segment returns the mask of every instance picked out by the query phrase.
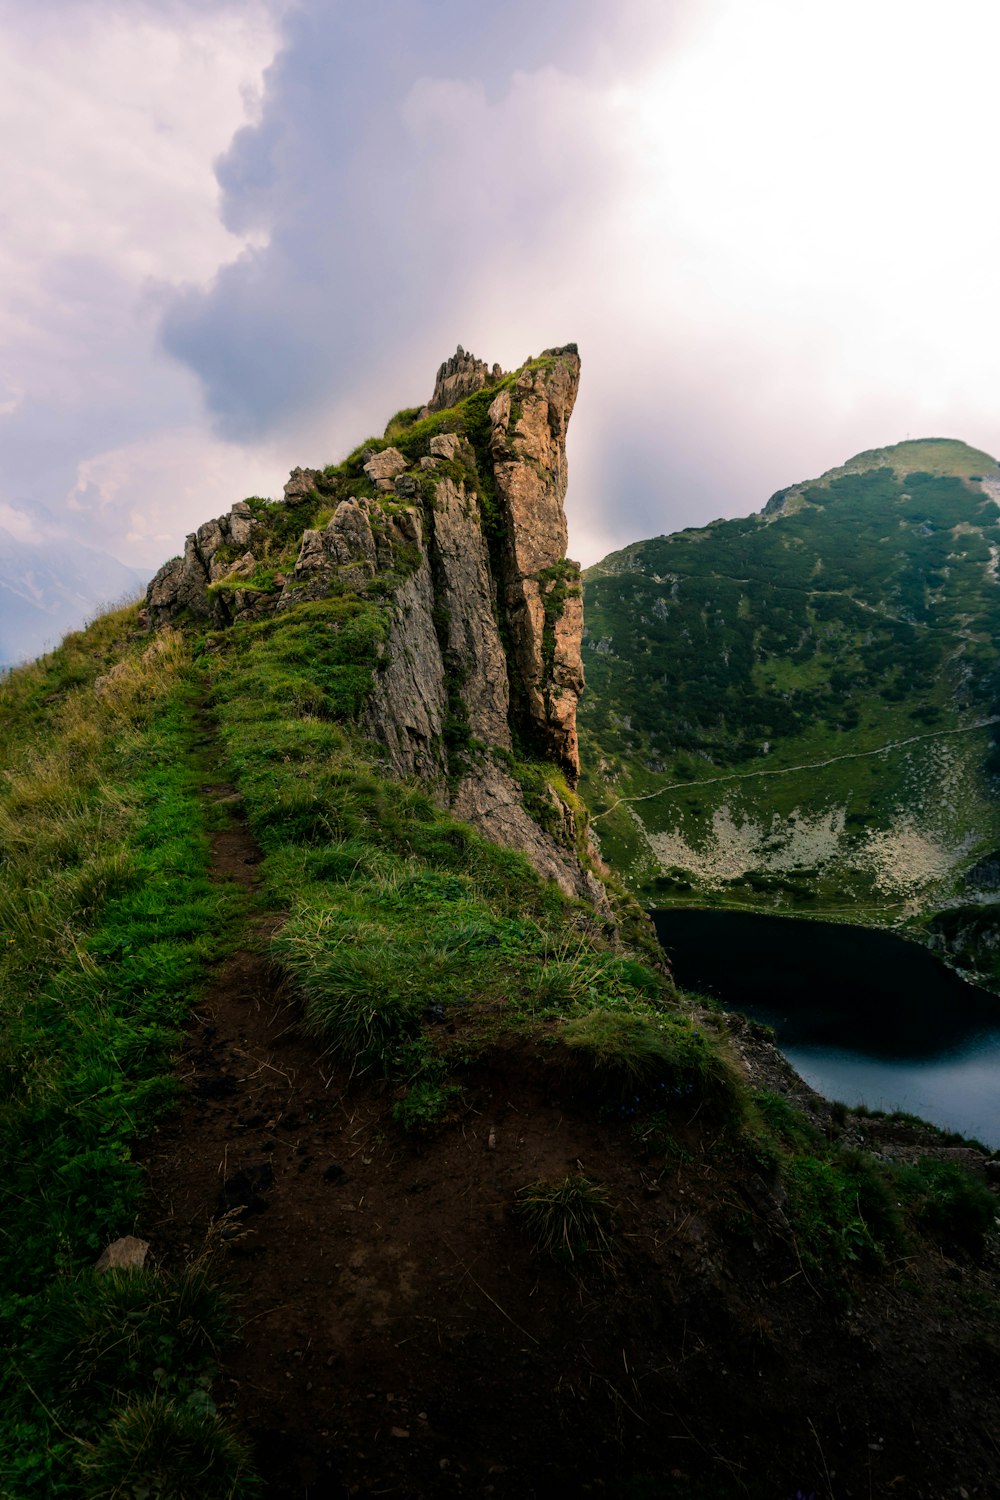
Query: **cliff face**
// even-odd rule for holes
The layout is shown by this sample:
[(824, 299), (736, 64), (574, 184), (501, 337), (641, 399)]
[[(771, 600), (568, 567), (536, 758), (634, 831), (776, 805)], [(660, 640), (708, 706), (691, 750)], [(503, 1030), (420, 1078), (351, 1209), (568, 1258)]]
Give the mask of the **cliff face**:
[(581, 663), (582, 605), (579, 566), (566, 559), (566, 434), (578, 387), (580, 363), (575, 345), (550, 350), (508, 375), (460, 350), (441, 366), (428, 405), (392, 420), (384, 439), (364, 447), (336, 470), (294, 469), (280, 504), (245, 501), (187, 538), (184, 555), (166, 564), (148, 587), (147, 612), (154, 626), (186, 614), (218, 626), (265, 617), (311, 600), (357, 595), (384, 599), (384, 650), (360, 722), (398, 775), (417, 775), (434, 783), (459, 814), (499, 841), (519, 849), (567, 892), (603, 900), (600, 886), (579, 862), (574, 812), (555, 786), (533, 787), (532, 814), (526, 809), (522, 761), (550, 761), (573, 788), (579, 771), (575, 708), (584, 683)]

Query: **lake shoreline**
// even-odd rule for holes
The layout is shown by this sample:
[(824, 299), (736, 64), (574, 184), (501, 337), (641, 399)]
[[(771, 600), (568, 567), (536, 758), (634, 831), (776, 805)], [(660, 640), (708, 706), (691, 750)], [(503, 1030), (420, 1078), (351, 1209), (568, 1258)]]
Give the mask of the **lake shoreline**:
[(709, 995), (719, 1005), (772, 1029), (785, 1060), (811, 1090), (853, 1108), (914, 1115), (939, 1130), (985, 1142), (991, 1151), (1000, 1144), (1000, 1001), (991, 991), (969, 982), (924, 945), (898, 933), (810, 916), (806, 919), (713, 907), (674, 906), (650, 909), (649, 915), (680, 987)]

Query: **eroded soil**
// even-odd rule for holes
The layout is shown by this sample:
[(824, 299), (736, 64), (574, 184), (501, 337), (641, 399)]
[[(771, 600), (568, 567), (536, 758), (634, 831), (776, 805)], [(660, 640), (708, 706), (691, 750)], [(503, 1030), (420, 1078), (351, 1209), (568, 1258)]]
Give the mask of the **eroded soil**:
[[(242, 1343), (226, 1361), (221, 1394), (253, 1445), (271, 1500), (353, 1495), (542, 1497), (562, 1495), (816, 1497), (978, 1497), (1000, 1495), (1000, 1454), (995, 1437), (996, 1345), (983, 1316), (995, 1283), (980, 1268), (935, 1256), (874, 1271), (848, 1288), (814, 1285), (770, 1185), (752, 1172), (735, 1177), (717, 1132), (680, 1117), (671, 1156), (643, 1157), (622, 1125), (588, 1117), (543, 1066), (542, 1043), (500, 1046), (466, 1071), (464, 1112), (437, 1137), (416, 1142), (391, 1121), (392, 1092), (378, 1080), (352, 1079), (298, 1032), (296, 1004), (266, 957), (276, 918), (258, 916), (243, 948), (222, 963), (192, 1022), (179, 1063), (185, 1102), (145, 1149), (152, 1204), (145, 1230), (162, 1262), (176, 1264), (219, 1237), (221, 1273), (237, 1297)], [(511, 1208), (516, 1190), (533, 1179), (581, 1171), (606, 1187), (616, 1207), (616, 1265), (573, 1269), (537, 1261)], [(214, 843), (215, 876), (255, 888), (259, 852), (238, 822)]]

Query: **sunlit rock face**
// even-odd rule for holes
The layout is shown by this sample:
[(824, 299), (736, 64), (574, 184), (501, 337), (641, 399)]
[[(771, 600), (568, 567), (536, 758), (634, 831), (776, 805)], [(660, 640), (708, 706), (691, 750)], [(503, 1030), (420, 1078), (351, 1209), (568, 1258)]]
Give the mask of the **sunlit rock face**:
[[(339, 470), (294, 469), (280, 503), (243, 502), (188, 537), (183, 556), (166, 564), (149, 586), (146, 611), (153, 626), (186, 615), (220, 626), (259, 619), (309, 601), (357, 595), (381, 600), (385, 645), (359, 723), (397, 774), (432, 780), (460, 814), (496, 840), (520, 849), (567, 893), (596, 895), (596, 885), (577, 859), (574, 815), (555, 791), (529, 814), (510, 756), (552, 762), (574, 786), (579, 773), (575, 708), (582, 689), (582, 598), (579, 567), (566, 558), (566, 437), (581, 375), (576, 345), (548, 350), (509, 375), (461, 350), (440, 366), (430, 402), (393, 418), (384, 439), (362, 449)], [(279, 567), (273, 567), (276, 531), (284, 538)]]
[(497, 382), (503, 375), (501, 367), (496, 364), (490, 369), (486, 363), (469, 354), (459, 345), (455, 354), (441, 364), (437, 373), (433, 394), (421, 415), (426, 415), (452, 407), (465, 398), (489, 384)]
[(575, 712), (583, 686), (581, 647), (583, 616), (579, 568), (566, 559), (567, 527), (564, 505), (567, 486), (566, 434), (579, 386), (580, 359), (573, 345), (546, 353), (536, 367), (526, 366), (512, 385), (501, 390), (489, 408), (491, 427), (490, 449), (504, 523), (500, 581), (503, 605), (511, 634), (516, 670), (512, 686), (514, 706), (549, 755), (575, 779), (580, 771)]

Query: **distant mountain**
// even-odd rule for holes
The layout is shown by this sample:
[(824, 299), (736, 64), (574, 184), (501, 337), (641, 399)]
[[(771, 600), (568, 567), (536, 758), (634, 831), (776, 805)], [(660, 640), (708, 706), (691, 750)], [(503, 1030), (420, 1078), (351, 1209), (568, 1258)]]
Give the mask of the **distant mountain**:
[(59, 641), (66, 632), (78, 628), (103, 605), (136, 595), (145, 585), (148, 575), (101, 552), (64, 540), (27, 543), (0, 529), (0, 669), (33, 658)]
[(993, 458), (955, 441), (929, 440), (866, 452), (821, 477), (778, 492), (760, 514), (633, 544), (585, 573), (587, 692), (579, 710), (586, 794), (606, 856), (653, 902), (710, 902), (887, 923), (908, 922), (971, 968), (1000, 977), (995, 902), (1000, 883), (1000, 722), (1000, 470)]

